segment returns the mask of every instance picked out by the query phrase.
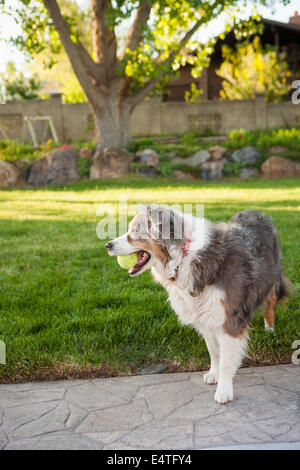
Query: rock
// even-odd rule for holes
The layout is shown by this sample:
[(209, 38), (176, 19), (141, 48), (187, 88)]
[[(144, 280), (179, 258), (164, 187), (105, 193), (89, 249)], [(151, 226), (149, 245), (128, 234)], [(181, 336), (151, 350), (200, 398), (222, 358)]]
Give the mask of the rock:
[(56, 185), (69, 183), (79, 181), (80, 177), (77, 166), (78, 156), (76, 152), (68, 147), (63, 149), (59, 149), (47, 156), (35, 162), (30, 168), (27, 183), (40, 186), (47, 185)]
[(15, 166), (12, 164), (5, 161), (0, 160), (0, 187), (8, 187), (15, 184), (20, 180), (21, 174), (19, 169)]
[(23, 180), (27, 180), (29, 176), (30, 170), (31, 165), (35, 162), (35, 160), (29, 159), (23, 158), (25, 159), (20, 159), (15, 161), (14, 164), (20, 171), (22, 176), (25, 179)]
[(176, 170), (172, 172), (172, 176), (179, 180), (191, 180), (195, 179), (193, 175), (190, 173), (185, 172), (180, 170)]
[(209, 152), (211, 156), (211, 160), (216, 161), (216, 160), (220, 160), (226, 157), (227, 151), (228, 150), (224, 147), (220, 146), (216, 145), (218, 146), (214, 146), (209, 149)]
[(201, 176), (203, 180), (222, 179), (224, 166), (226, 159), (222, 159), (224, 160), (214, 161), (210, 161), (206, 162), (201, 165)]
[(171, 160), (175, 163), (178, 163), (186, 165), (195, 168), (199, 166), (203, 163), (210, 159), (211, 156), (209, 152), (205, 150), (200, 150), (193, 155), (187, 158), (182, 158), (178, 157)]
[(282, 154), (288, 151), (288, 149), (284, 147), (278, 146), (273, 146), (268, 149), (268, 153), (273, 154)]
[(97, 151), (93, 156), (94, 162), (90, 169), (90, 179), (99, 179), (116, 178), (120, 177), (129, 173), (131, 160), (131, 154), (125, 150), (118, 148), (111, 147), (107, 147)]
[(139, 175), (143, 176), (144, 177), (155, 177), (159, 176), (159, 172), (155, 169), (157, 168), (149, 167), (142, 167), (144, 168), (139, 168), (138, 171)]
[(23, 158), (25, 159), (20, 159), (15, 161), (14, 164), (14, 166), (18, 168), (18, 169), (22, 171), (27, 169), (34, 161), (34, 160)]
[(276, 156), (272, 156), (266, 160), (262, 165), (261, 170), (263, 174), (270, 178), (291, 177), (300, 177), (300, 163), (282, 157)]
[(146, 165), (153, 167), (157, 167), (159, 164), (159, 156), (157, 152), (151, 149), (145, 149), (136, 153), (135, 158), (134, 160), (145, 164)]
[(231, 160), (235, 162), (239, 162), (247, 164), (254, 164), (261, 158), (261, 154), (253, 147), (248, 146), (250, 147), (245, 147), (236, 151), (232, 153), (231, 158)]
[(256, 168), (243, 168), (240, 173), (240, 178), (243, 179), (250, 179), (248, 178), (259, 176), (260, 173), (258, 169)]
[(190, 157), (190, 166), (192, 166), (194, 168), (200, 166), (200, 165), (208, 160), (209, 160), (210, 156), (211, 156), (209, 152), (205, 150), (200, 150)]
[(93, 155), (93, 150), (89, 148), (85, 147), (87, 148), (81, 148), (79, 152), (79, 157), (85, 159), (89, 160), (92, 159)]
[(168, 366), (164, 364), (159, 363), (157, 364), (153, 364), (139, 370), (138, 373), (140, 375), (144, 375), (159, 374), (163, 372), (168, 369)]

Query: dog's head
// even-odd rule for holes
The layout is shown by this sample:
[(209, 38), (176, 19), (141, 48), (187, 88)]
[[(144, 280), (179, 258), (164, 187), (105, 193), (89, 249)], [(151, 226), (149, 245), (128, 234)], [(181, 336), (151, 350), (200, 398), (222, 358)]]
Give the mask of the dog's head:
[(129, 224), (129, 228), (126, 234), (107, 243), (106, 246), (110, 255), (120, 256), (134, 253), (138, 253), (138, 261), (133, 268), (129, 269), (129, 275), (134, 276), (140, 274), (151, 267), (155, 267), (166, 274), (167, 278), (176, 277), (176, 269), (182, 257), (183, 250), (186, 242), (184, 220), (182, 214), (167, 207), (154, 204), (146, 206), (140, 206), (138, 213)]

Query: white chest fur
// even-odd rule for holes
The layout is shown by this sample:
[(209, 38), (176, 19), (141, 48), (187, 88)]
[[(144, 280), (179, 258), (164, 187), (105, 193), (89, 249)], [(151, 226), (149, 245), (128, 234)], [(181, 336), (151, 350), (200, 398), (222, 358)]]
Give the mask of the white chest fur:
[(194, 326), (199, 332), (203, 334), (207, 331), (211, 332), (216, 329), (220, 328), (224, 324), (225, 318), (225, 312), (223, 302), (225, 296), (223, 291), (217, 287), (213, 286), (207, 286), (201, 294), (196, 297), (192, 297), (189, 292), (178, 288), (176, 286), (168, 288), (169, 297), (172, 307), (178, 316), (180, 321), (184, 324), (189, 324)]
[(179, 288), (174, 282), (164, 280), (154, 268), (152, 270), (155, 279), (165, 287), (169, 295), (169, 299), (172, 307), (176, 313), (181, 323), (192, 325), (202, 334), (208, 332), (212, 333), (214, 330), (218, 329), (224, 324), (226, 317), (223, 301), (225, 300), (225, 292), (216, 286), (207, 286), (199, 296), (195, 297), (191, 296), (187, 288)]

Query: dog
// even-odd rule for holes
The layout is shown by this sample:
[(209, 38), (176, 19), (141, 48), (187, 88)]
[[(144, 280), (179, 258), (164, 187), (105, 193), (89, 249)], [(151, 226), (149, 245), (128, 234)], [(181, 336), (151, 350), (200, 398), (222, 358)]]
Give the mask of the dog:
[(161, 205), (152, 204), (138, 208), (138, 213), (130, 223), (127, 234), (106, 243), (109, 255), (125, 255), (138, 253), (138, 261), (129, 271), (130, 276), (134, 277), (151, 268), (154, 278), (167, 290), (171, 305), (182, 323), (191, 325), (204, 337), (211, 359), (210, 369), (204, 376), (204, 382), (217, 385), (214, 398), (217, 403), (224, 404), (233, 400), (233, 379), (247, 349), (249, 326), (255, 309), (263, 304), (265, 308), (264, 312), (265, 328), (273, 332), (276, 303), (290, 294), (290, 283), (282, 273), (280, 244), (278, 234), (271, 218), (255, 210), (248, 210), (237, 213), (226, 223), (213, 223), (204, 218), (197, 218)]

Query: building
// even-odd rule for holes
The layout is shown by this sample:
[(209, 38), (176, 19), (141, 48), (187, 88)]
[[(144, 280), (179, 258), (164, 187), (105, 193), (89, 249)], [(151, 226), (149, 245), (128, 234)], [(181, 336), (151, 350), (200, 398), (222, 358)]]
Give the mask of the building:
[[(214, 51), (211, 57), (210, 66), (204, 69), (200, 79), (194, 79), (191, 75), (191, 66), (187, 65), (181, 68), (179, 77), (168, 84), (166, 93), (164, 95), (164, 101), (184, 101), (185, 92), (190, 90), (191, 83), (196, 83), (197, 87), (203, 90), (201, 97), (205, 100), (218, 99), (222, 85), (222, 78), (215, 73), (220, 67), (223, 61), (222, 54), (222, 46), (226, 44), (233, 49), (237, 41), (232, 29), (222, 41), (219, 37), (215, 45)], [(264, 30), (261, 36), (261, 42), (264, 46), (268, 44), (277, 47), (280, 52), (285, 52), (287, 61), (291, 72), (290, 80), (293, 81), (300, 78), (300, 15), (296, 11), (290, 19), (289, 24), (262, 18), (262, 22), (264, 26)]]

